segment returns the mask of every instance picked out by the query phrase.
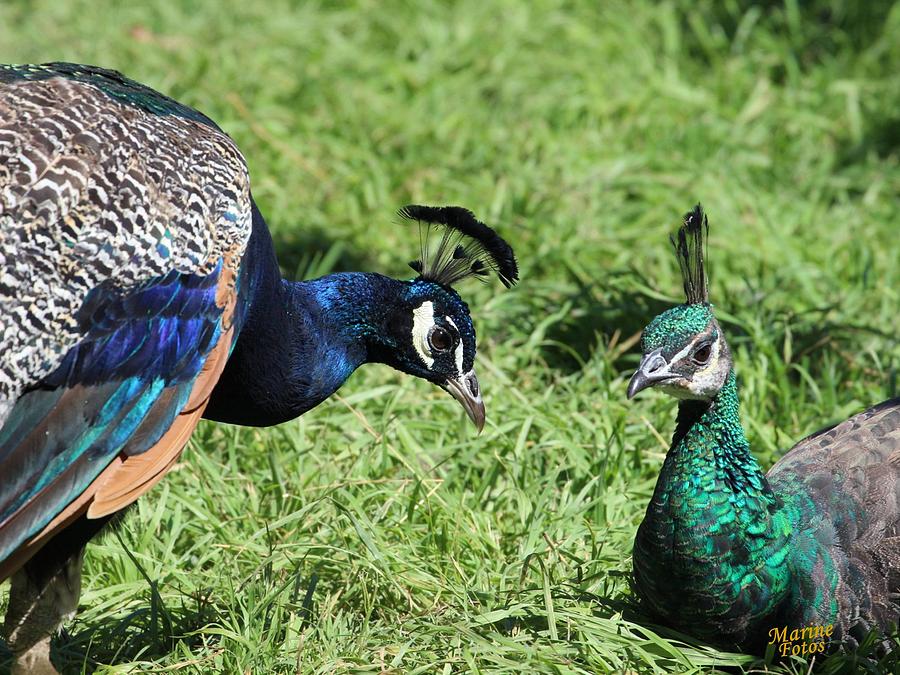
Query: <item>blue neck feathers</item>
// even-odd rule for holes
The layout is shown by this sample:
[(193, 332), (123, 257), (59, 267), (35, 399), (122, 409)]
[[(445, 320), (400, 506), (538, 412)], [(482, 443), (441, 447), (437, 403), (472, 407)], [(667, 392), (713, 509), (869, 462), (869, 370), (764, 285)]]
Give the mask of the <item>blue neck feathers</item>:
[(329, 275), (312, 281), (290, 282), (281, 278), (268, 229), (255, 207), (253, 233), (243, 260), (239, 282), (240, 301), (237, 321), (242, 324), (238, 339), (225, 370), (214, 391), (204, 417), (218, 421), (253, 426), (267, 426), (293, 419), (319, 404), (337, 390), (358, 366), (369, 361), (381, 361), (379, 337), (386, 307), (392, 306), (403, 293), (407, 283), (376, 274), (344, 273)]

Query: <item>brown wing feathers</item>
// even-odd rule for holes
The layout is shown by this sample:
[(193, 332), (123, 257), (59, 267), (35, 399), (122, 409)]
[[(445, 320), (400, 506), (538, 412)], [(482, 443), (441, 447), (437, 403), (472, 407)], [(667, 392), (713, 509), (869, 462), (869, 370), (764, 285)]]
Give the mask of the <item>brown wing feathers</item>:
[[(236, 297), (233, 272), (230, 265), (225, 267), (218, 284), (216, 303), (224, 309), (221, 321), (226, 328), (206, 359), (199, 374), (193, 384), (187, 403), (158, 441), (143, 453), (128, 455), (128, 444), (76, 499), (71, 502), (39, 532), (23, 543), (12, 556), (0, 563), (0, 581), (10, 576), (59, 532), (84, 514), (89, 518), (101, 518), (125, 508), (154, 486), (175, 464), (201, 417), (214, 387), (226, 365), (234, 339), (232, 323)], [(147, 416), (150, 423), (155, 412), (164, 410), (169, 399), (164, 391)], [(63, 394), (72, 402), (62, 404), (76, 406), (79, 393), (77, 388)]]
[(224, 368), (231, 345), (233, 331), (229, 330), (222, 337), (207, 360), (203, 370), (196, 380), (188, 403), (159, 441), (147, 451), (138, 455), (119, 457), (120, 461), (109, 466), (96, 480), (97, 490), (87, 511), (88, 518), (98, 518), (115, 512), (126, 507), (156, 484), (176, 461), (201, 417), (213, 388)]

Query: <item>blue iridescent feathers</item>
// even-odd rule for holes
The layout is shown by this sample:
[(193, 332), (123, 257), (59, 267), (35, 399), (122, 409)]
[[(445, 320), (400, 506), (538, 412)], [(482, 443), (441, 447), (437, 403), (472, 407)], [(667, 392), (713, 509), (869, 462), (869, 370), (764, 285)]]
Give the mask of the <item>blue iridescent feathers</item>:
[(244, 160), (228, 138), (205, 117), (111, 71), (68, 64), (0, 67), (0, 181), (4, 198), (0, 207), (0, 320), (4, 348), (0, 354), (0, 472), (4, 477), (0, 498), (0, 577), (6, 576), (40, 533), (69, 510), (99, 512), (98, 502), (114, 494), (137, 494), (153, 482), (160, 468), (150, 461), (143, 479), (130, 459), (149, 453), (166, 467), (188, 439), (183, 433), (165, 449), (172, 427), (190, 426), (200, 414), (187, 411), (188, 404), (205, 406), (211, 377), (218, 377), (240, 320), (239, 266), (251, 227), (249, 181)]
[(158, 441), (184, 407), (204, 363), (222, 335), (222, 309), (215, 302), (220, 269), (205, 277), (172, 274), (151, 285), (125, 297), (109, 296), (97, 288), (84, 305), (81, 320), (89, 327), (83, 340), (68, 352), (58, 368), (19, 398), (0, 434), (0, 466), (5, 477), (0, 508), (0, 560), (9, 556), (19, 543), (34, 535), (88, 487), (117, 454), (140, 455)]
[[(262, 427), (295, 418), (329, 398), (363, 362), (380, 362), (436, 384), (457, 399), (480, 432), (485, 423), (485, 410), (474, 368), (475, 332), (468, 308), (450, 284), (493, 268), (508, 287), (519, 276), (511, 247), (467, 210), (457, 207), (407, 207), (403, 214), (447, 228), (435, 258), (424, 259), (419, 278), (404, 282), (373, 273), (346, 272), (300, 283), (283, 280), (265, 221), (251, 198), (246, 162), (231, 140), (207, 117), (115, 72), (89, 66), (55, 63), (32, 66), (0, 66), (0, 473), (0, 582), (12, 574), (10, 599), (2, 632), (22, 668), (30, 668), (32, 649), (46, 639), (77, 606), (82, 549), (102, 525), (152, 487), (174, 465), (200, 418)], [(45, 652), (40, 655), (45, 670), (52, 669)]]

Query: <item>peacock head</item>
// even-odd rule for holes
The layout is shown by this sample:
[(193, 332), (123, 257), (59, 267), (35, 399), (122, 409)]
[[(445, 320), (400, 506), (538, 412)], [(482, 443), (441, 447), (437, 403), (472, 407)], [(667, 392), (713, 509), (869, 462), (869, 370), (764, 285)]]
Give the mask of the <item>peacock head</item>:
[[(511, 247), (489, 227), (478, 221), (470, 211), (460, 207), (435, 207), (411, 205), (399, 210), (402, 218), (418, 222), (420, 227), (421, 257), (409, 264), (420, 276), (404, 283), (400, 299), (385, 318), (384, 339), (392, 347), (381, 360), (404, 372), (426, 379), (448, 391), (463, 407), (480, 432), (484, 426), (485, 412), (481, 389), (475, 372), (476, 336), (469, 308), (451, 285), (469, 276), (485, 279), (493, 270), (507, 288), (518, 280), (517, 264)], [(436, 244), (430, 240), (434, 229), (442, 231)]]
[(699, 204), (686, 215), (682, 226), (672, 240), (680, 264), (687, 302), (664, 312), (653, 319), (643, 332), (641, 340), (642, 357), (640, 365), (629, 382), (627, 393), (629, 400), (644, 388), (655, 387), (679, 399), (710, 400), (715, 398), (725, 382), (732, 367), (732, 359), (721, 329), (713, 314), (708, 298), (707, 280), (704, 268), (704, 238), (708, 229), (707, 218)]

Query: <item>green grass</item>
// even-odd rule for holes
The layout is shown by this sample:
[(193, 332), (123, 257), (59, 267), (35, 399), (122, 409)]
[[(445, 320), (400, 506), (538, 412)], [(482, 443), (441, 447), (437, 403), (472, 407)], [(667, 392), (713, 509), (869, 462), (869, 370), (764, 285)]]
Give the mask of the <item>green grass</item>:
[[(0, 5), (0, 56), (9, 62), (67, 60), (111, 66), (206, 112), (234, 137), (251, 164), (255, 197), (267, 216), (287, 275), (298, 277), (351, 268), (404, 276), (418, 245), (414, 231), (394, 225), (394, 209), (410, 201), (464, 204), (501, 231), (518, 250), (523, 282), (511, 292), (470, 282), (461, 289), (475, 316), (489, 424), (477, 438), (453, 400), (432, 386), (378, 366), (365, 366), (330, 400), (295, 422), (264, 430), (203, 424), (172, 475), (129, 512), (121, 530), (89, 547), (81, 612), (56, 644), (59, 661), (70, 672), (307, 673), (475, 673), (712, 672), (718, 668), (774, 669), (747, 656), (719, 652), (647, 622), (634, 608), (628, 586), (631, 546), (673, 429), (675, 403), (656, 393), (625, 401), (625, 384), (638, 359), (634, 344), (642, 325), (681, 297), (678, 271), (666, 237), (684, 212), (700, 199), (711, 216), (711, 294), (736, 354), (747, 436), (766, 467), (802, 436), (899, 392), (900, 263), (900, 3), (799, 2), (531, 2), (321, 2), (173, 1), (129, 9), (109, 0), (8, 0)], [(776, 665), (777, 672), (806, 672), (807, 662)]]

